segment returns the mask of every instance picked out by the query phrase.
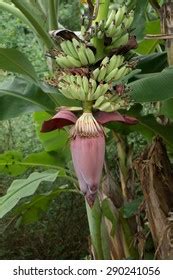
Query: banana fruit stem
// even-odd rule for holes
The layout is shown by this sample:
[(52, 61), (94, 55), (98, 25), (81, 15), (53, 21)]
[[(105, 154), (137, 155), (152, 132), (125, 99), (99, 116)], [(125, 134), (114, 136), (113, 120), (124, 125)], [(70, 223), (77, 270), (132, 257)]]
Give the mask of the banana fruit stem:
[(83, 107), (82, 105), (83, 109), (83, 112), (87, 113), (91, 113), (92, 111), (92, 107), (93, 101), (86, 101), (84, 102), (83, 103)]

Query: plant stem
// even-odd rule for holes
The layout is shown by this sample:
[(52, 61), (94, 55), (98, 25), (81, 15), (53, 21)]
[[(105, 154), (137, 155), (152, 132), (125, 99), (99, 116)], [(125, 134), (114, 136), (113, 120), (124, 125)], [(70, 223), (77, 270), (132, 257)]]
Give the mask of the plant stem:
[(92, 244), (94, 251), (94, 258), (98, 260), (103, 260), (104, 258), (102, 247), (101, 228), (102, 215), (100, 205), (98, 198), (96, 198), (93, 208), (90, 208), (87, 202), (86, 201), (86, 206), (88, 219), (90, 232)]
[(56, 9), (55, 2), (54, 0), (49, 0), (48, 3), (49, 7), (48, 5), (48, 14), (49, 26), (49, 30), (54, 30), (58, 29), (58, 25), (57, 14), (58, 9)]

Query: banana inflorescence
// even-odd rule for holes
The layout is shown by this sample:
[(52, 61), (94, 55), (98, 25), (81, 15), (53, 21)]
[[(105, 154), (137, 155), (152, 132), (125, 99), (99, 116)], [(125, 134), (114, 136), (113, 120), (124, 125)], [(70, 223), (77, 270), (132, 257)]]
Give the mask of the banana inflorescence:
[[(88, 32), (90, 32), (89, 40), (85, 40), (83, 41), (75, 36), (68, 39), (61, 38), (60, 46), (61, 50), (57, 52), (56, 61), (59, 67), (58, 73), (57, 84), (59, 89), (64, 96), (71, 99), (76, 99), (83, 102), (87, 101), (91, 101), (94, 109), (107, 112), (111, 112), (127, 106), (128, 102), (126, 97), (120, 96), (114, 87), (114, 83), (118, 84), (122, 78), (132, 71), (132, 67), (128, 64), (123, 55), (111, 55), (110, 50), (126, 45), (129, 39), (129, 29), (133, 21), (133, 12), (127, 13), (127, 8), (125, 6), (118, 8), (118, 11), (112, 10), (108, 15), (107, 20), (93, 23)], [(105, 55), (103, 58), (97, 57), (92, 39), (93, 36), (99, 39), (111, 38), (109, 46), (107, 43), (104, 51)], [(88, 69), (86, 73), (82, 71), (73, 71), (76, 69)], [(82, 26), (83, 33), (85, 33), (84, 26)]]

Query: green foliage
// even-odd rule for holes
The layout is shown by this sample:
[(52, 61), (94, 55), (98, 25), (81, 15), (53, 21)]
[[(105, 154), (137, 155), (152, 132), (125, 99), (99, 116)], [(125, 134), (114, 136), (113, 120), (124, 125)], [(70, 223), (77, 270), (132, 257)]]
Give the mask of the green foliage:
[(154, 73), (162, 71), (164, 68), (168, 66), (167, 60), (167, 56), (166, 52), (161, 52), (163, 53), (155, 53), (148, 55), (144, 56), (140, 56), (139, 58), (139, 62), (138, 63), (137, 68), (140, 68), (142, 70), (142, 74), (149, 73)]
[(24, 158), (22, 152), (18, 151), (8, 151), (3, 154), (0, 155), (0, 172), (8, 174), (13, 176), (17, 176), (23, 174), (26, 170), (31, 168), (32, 167), (40, 167), (46, 169), (50, 168), (51, 169), (61, 169), (63, 170), (64, 163), (63, 154), (60, 149), (59, 153), (58, 151), (54, 152), (48, 153), (44, 151), (37, 153), (30, 154)]
[(162, 101), (173, 97), (173, 90), (172, 92), (173, 85), (173, 81), (172, 77), (173, 73), (173, 67), (169, 67), (164, 70), (160, 73), (153, 75), (150, 76), (146, 78), (140, 79), (136, 81), (131, 83), (130, 85), (132, 92), (132, 97), (135, 102), (145, 102)]
[(102, 202), (102, 207), (103, 215), (111, 222), (112, 226), (111, 232), (111, 236), (114, 236), (115, 234), (116, 228), (118, 221), (118, 213), (115, 214), (115, 210), (113, 208), (112, 210), (111, 204), (108, 198), (105, 198)]
[(24, 15), (31, 24), (37, 35), (43, 42), (47, 49), (53, 48), (54, 44), (52, 40), (48, 34), (47, 18), (45, 18), (45, 16), (42, 12), (42, 11), (37, 5), (37, 4), (32, 3), (32, 6), (30, 2), (31, 1), (24, 0), (26, 1), (11, 0), (15, 5)]
[[(138, 47), (136, 51), (140, 54), (149, 54), (154, 52), (159, 42), (159, 40), (149, 40), (145, 39), (141, 42), (140, 42)], [(159, 34), (160, 32), (160, 20), (156, 20), (152, 21), (148, 21), (146, 24), (145, 29), (145, 34)]]
[(77, 31), (80, 30), (80, 8), (79, 1), (77, 0), (72, 1), (66, 0), (60, 0), (59, 15), (59, 20), (62, 25), (67, 28), (71, 30)]
[(20, 74), (25, 75), (29, 77), (35, 82), (39, 81), (36, 73), (32, 65), (28, 60), (26, 56), (17, 50), (14, 49), (0, 48), (0, 68), (6, 71), (8, 71)]
[(162, 102), (161, 107), (160, 114), (162, 114), (168, 118), (173, 119), (173, 98), (172, 98), (168, 100), (164, 100), (166, 101)]
[(67, 149), (68, 143), (68, 139), (69, 137), (67, 131), (63, 130), (58, 130), (52, 131), (48, 133), (44, 133), (40, 132), (42, 124), (45, 120), (47, 120), (51, 118), (51, 115), (45, 112), (36, 112), (34, 115), (34, 119), (36, 123), (36, 128), (37, 134), (44, 147), (45, 151), (49, 152), (52, 151), (58, 151), (64, 153), (68, 153), (66, 147)]
[(136, 215), (137, 213), (138, 210), (139, 212), (139, 206), (141, 205), (143, 198), (140, 197), (136, 199), (131, 202), (125, 204), (121, 210), (123, 215), (123, 217), (127, 219), (132, 217)]
[(136, 1), (135, 10), (135, 15), (133, 23), (133, 28), (135, 28), (135, 35), (136, 35), (138, 40), (142, 40), (144, 38), (144, 34), (146, 18), (146, 10), (148, 2), (148, 0), (144, 0), (142, 1)]
[(55, 105), (51, 98), (39, 87), (32, 83), (21, 78), (20, 78), (13, 77), (7, 80), (6, 80), (0, 84), (0, 119), (3, 120), (15, 117), (21, 114), (45, 109), (44, 110), (53, 112), (55, 107)]
[(49, 207), (53, 200), (59, 196), (61, 194), (65, 192), (75, 192), (75, 190), (67, 188), (69, 187), (65, 185), (64, 186), (58, 187), (58, 188), (48, 192), (46, 192), (43, 194), (39, 194), (32, 197), (31, 200), (24, 203), (16, 208), (15, 213), (19, 215), (20, 217), (20, 223), (25, 224), (29, 224), (35, 222), (40, 219), (43, 213), (44, 212), (48, 211)]
[(47, 171), (40, 173), (36, 172), (32, 173), (27, 179), (22, 179), (14, 180), (10, 187), (9, 188), (6, 195), (0, 198), (0, 218), (1, 218), (9, 212), (18, 202), (18, 201), (24, 197), (30, 196), (35, 193), (36, 190), (42, 181), (46, 181), (53, 182), (57, 177), (59, 172), (55, 171)]

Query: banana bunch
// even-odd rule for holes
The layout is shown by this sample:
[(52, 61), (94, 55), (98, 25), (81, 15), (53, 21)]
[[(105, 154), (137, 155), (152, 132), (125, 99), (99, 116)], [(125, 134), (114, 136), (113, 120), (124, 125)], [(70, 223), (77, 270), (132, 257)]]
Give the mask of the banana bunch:
[(128, 13), (127, 8), (126, 6), (121, 6), (117, 11), (113, 10), (110, 12), (106, 21), (102, 20), (93, 24), (90, 29), (90, 36), (91, 38), (96, 37), (99, 39), (103, 39), (105, 36), (112, 39), (111, 45), (109, 46), (108, 50), (112, 48), (117, 48), (119, 47), (127, 44), (129, 37), (128, 30), (132, 24), (132, 23), (134, 19), (134, 12), (132, 11)]
[(120, 96), (116, 95), (111, 95), (111, 97), (107, 96), (101, 96), (98, 98), (93, 106), (94, 109), (97, 109), (101, 111), (107, 112), (111, 112), (116, 111), (120, 109), (127, 109), (128, 105), (127, 100), (125, 99), (120, 98)]
[(124, 64), (124, 56), (118, 55), (113, 55), (109, 60), (109, 57), (105, 57), (102, 61), (100, 67), (95, 69), (92, 73), (92, 77), (93, 79), (98, 81), (99, 82), (103, 81), (107, 83), (109, 83), (113, 81), (116, 81), (120, 79), (126, 75), (132, 70)]
[(73, 38), (72, 41), (68, 40), (64, 40), (60, 45), (61, 49), (63, 52), (63, 54), (58, 54), (60, 55), (56, 56), (56, 61), (60, 68), (72, 68), (85, 66), (94, 64), (96, 61), (95, 55), (94, 54), (92, 50), (83, 43)]
[(128, 30), (130, 27), (134, 19), (134, 12), (132, 11), (129, 13), (127, 13), (127, 8), (124, 6), (123, 6), (119, 8), (117, 12), (114, 10), (111, 11), (105, 24), (105, 33), (107, 37), (111, 37), (112, 39), (111, 48), (117, 48), (126, 44), (127, 44), (129, 37)]
[(77, 75), (69, 75), (65, 74), (61, 79), (59, 85), (59, 89), (64, 96), (71, 99), (76, 99), (82, 101), (90, 101), (97, 100), (100, 96), (104, 96), (104, 94), (108, 91), (109, 87), (108, 83), (104, 84), (98, 84), (94, 79), (90, 78), (89, 79), (85, 76)]

